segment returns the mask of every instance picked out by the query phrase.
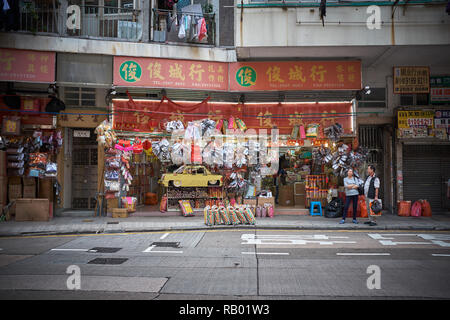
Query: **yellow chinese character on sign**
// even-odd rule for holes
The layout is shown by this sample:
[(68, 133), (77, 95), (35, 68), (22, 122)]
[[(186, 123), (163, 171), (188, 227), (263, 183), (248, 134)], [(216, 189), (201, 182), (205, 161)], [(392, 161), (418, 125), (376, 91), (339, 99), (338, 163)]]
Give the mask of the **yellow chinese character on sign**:
[(223, 118), (221, 114), (220, 116), (221, 110), (215, 110), (215, 114), (211, 109), (208, 113), (208, 118), (213, 120), (217, 122), (218, 121)]
[(139, 80), (136, 76), (137, 65), (133, 63), (130, 63), (130, 65), (126, 64), (123, 66), (122, 70), (125, 74), (125, 79), (129, 80), (133, 80), (137, 81)]
[(348, 69), (349, 74), (351, 72), (356, 72), (355, 69), (355, 67), (353, 66), (348, 66), (347, 71)]
[(4, 71), (11, 71), (12, 69), (12, 62), (16, 60), (16, 58), (12, 57), (10, 53), (6, 52), (4, 53), (0, 53), (0, 62), (5, 64), (4, 69)]
[(355, 75), (354, 74), (350, 74), (348, 75), (348, 79), (350, 82), (354, 82), (355, 80)]
[(185, 77), (182, 72), (182, 68), (183, 66), (178, 64), (178, 63), (173, 64), (175, 65), (170, 65), (169, 70), (169, 77), (179, 79), (183, 81), (185, 80)]
[(344, 67), (342, 65), (338, 65), (336, 68), (336, 71), (339, 73), (343, 73), (344, 71)]
[(28, 67), (27, 72), (33, 72), (34, 74), (34, 65), (33, 64), (29, 64)]
[(344, 82), (344, 75), (342, 74), (338, 74), (337, 76), (338, 82)]
[(272, 125), (271, 119), (272, 113), (271, 113), (268, 111), (267, 110), (264, 114), (261, 112), (259, 113), (257, 118), (259, 119), (260, 123), (260, 127), (273, 127), (274, 125), (273, 123)]
[(250, 85), (255, 85), (255, 82), (251, 79), (256, 78), (254, 74), (252, 73), (254, 72), (251, 68), (243, 67), (245, 68), (241, 68), (238, 74), (238, 76), (240, 79), (241, 85), (247, 86)]
[(137, 124), (148, 124), (148, 122), (150, 119), (147, 112), (150, 111), (146, 108), (145, 107), (144, 112), (135, 112), (134, 115), (136, 116), (137, 120)]
[(218, 73), (223, 73), (224, 71), (223, 67), (221, 64), (218, 68)]
[(214, 67), (214, 65), (208, 65), (208, 72), (213, 73), (215, 72)]
[(46, 65), (41, 65), (40, 69), (41, 73), (48, 73), (48, 66)]
[(214, 82), (214, 75), (209, 75), (208, 79), (210, 82)]
[(302, 115), (298, 112), (295, 112), (294, 115), (290, 114), (289, 117), (289, 125), (292, 126), (299, 125), (303, 125), (303, 120), (299, 117)]
[(298, 66), (294, 66), (294, 68), (290, 68), (289, 71), (289, 80), (299, 80), (304, 83), (305, 81), (306, 83), (306, 78), (303, 74), (303, 68)]
[(335, 124), (337, 121), (337, 119), (329, 116), (336, 113), (336, 110), (331, 110), (329, 114), (327, 111), (322, 112), (322, 113), (320, 116), (322, 119), (319, 121), (321, 128), (325, 128)]
[(184, 115), (183, 117), (182, 112), (181, 110), (177, 110), (176, 113), (171, 113), (171, 116), (168, 118), (172, 121), (179, 120), (184, 123)]
[(43, 62), (48, 62), (49, 56), (47, 55), (43, 55), (40, 57), (40, 61)]
[(28, 54), (27, 56), (29, 60), (33, 61), (34, 63), (35, 59), (35, 54)]
[(218, 82), (224, 82), (224, 77), (220, 75), (217, 77)]
[(310, 79), (311, 77), (313, 80), (314, 81), (322, 82), (324, 81), (325, 73), (327, 72), (322, 65), (316, 66), (315, 64), (311, 69)]
[(283, 83), (284, 81), (284, 80), (280, 78), (280, 67), (275, 66), (273, 67), (269, 67), (265, 74), (267, 74), (269, 78), (269, 82), (278, 82)]
[(337, 76), (338, 82), (344, 82), (345, 78), (343, 73), (344, 71), (344, 67), (342, 65), (338, 65), (336, 68), (337, 74), (338, 72)]
[(157, 78), (161, 80), (162, 80), (166, 79), (161, 75), (161, 64), (157, 62), (153, 63), (150, 63), (147, 68), (147, 69), (149, 72), (149, 77), (152, 78)]
[(202, 81), (202, 73), (206, 71), (204, 70), (203, 70), (200, 64), (194, 65), (196, 64), (191, 64), (190, 69), (189, 75), (192, 81), (193, 79), (194, 81), (194, 77), (197, 76), (197, 81)]

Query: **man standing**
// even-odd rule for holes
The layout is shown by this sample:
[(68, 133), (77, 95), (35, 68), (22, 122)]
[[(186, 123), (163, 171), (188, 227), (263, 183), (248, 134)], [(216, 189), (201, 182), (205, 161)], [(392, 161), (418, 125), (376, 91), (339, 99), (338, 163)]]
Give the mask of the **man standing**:
[(364, 191), (369, 221), (365, 222), (365, 224), (369, 224), (371, 226), (375, 226), (377, 225), (375, 217), (370, 215), (371, 210), (370, 209), (370, 203), (378, 199), (380, 184), (380, 180), (375, 174), (375, 168), (373, 165), (369, 165), (367, 171), (368, 175), (365, 181), (364, 186)]

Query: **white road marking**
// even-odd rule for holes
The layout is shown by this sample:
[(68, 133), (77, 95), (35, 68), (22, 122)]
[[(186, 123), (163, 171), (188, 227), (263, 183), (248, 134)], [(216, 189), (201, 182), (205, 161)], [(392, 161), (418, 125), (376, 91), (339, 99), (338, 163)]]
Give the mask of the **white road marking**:
[(263, 255), (289, 255), (289, 253), (266, 252), (242, 252), (242, 254)]
[(182, 251), (151, 251), (151, 253), (174, 253), (181, 254), (184, 252)]
[(391, 254), (389, 253), (337, 253), (337, 255), (346, 256), (388, 256)]
[(89, 249), (67, 249), (61, 248), (63, 249), (51, 249), (51, 251), (77, 251), (86, 252), (91, 250)]
[[(450, 247), (450, 234), (388, 234), (368, 233), (368, 236), (375, 240), (377, 240), (383, 245), (412, 245), (433, 244), (438, 245), (442, 247)], [(392, 241), (397, 237), (401, 236), (417, 237), (430, 242), (400, 242)]]
[(402, 245), (430, 245), (434, 243), (426, 242), (394, 242), (390, 240), (380, 240), (379, 242), (383, 245), (389, 246)]
[(162, 240), (166, 238), (169, 234), (170, 233), (166, 233), (160, 237), (160, 240)]
[(450, 257), (450, 254), (432, 254), (432, 256), (439, 256), (446, 257)]
[(240, 244), (260, 245), (264, 244), (273, 245), (301, 245), (312, 244), (329, 245), (349, 243), (353, 244), (357, 242), (353, 241), (329, 241), (333, 238), (340, 239), (348, 239), (348, 237), (338, 237), (323, 235), (264, 235), (246, 234), (241, 235), (241, 240), (246, 241)]
[(143, 253), (147, 253), (152, 251), (152, 249), (156, 246), (154, 245), (151, 246), (146, 249), (147, 250), (142, 251)]

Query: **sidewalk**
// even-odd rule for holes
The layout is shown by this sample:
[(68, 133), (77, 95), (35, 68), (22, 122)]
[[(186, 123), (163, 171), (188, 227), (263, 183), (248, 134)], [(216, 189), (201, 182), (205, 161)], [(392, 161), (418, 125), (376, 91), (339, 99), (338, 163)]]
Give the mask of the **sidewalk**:
[(386, 214), (378, 219), (378, 226), (371, 227), (363, 223), (366, 219), (359, 219), (359, 224), (355, 225), (348, 218), (343, 226), (339, 224), (340, 219), (331, 219), (319, 216), (280, 215), (273, 218), (257, 218), (256, 225), (237, 225), (233, 226), (221, 225), (209, 227), (204, 224), (203, 216), (198, 215), (193, 217), (174, 216), (160, 217), (135, 217), (131, 216), (123, 219), (107, 217), (56, 217), (47, 222), (18, 222), (14, 221), (0, 222), (0, 237), (11, 236), (68, 234), (137, 232), (154, 231), (195, 230), (228, 229), (241, 229), (245, 228), (254, 229), (324, 230), (409, 230), (428, 231), (432, 230), (443, 231), (450, 231), (450, 215), (436, 215), (430, 218), (422, 217), (401, 217), (390, 214)]

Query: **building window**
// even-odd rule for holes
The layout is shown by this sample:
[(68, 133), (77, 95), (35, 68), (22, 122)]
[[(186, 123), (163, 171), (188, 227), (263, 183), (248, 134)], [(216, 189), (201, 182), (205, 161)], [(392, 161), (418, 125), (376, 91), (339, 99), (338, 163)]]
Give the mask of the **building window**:
[(425, 93), (420, 93), (422, 94), (401, 94), (400, 97), (400, 105), (405, 106), (413, 106), (417, 105), (419, 106), (424, 105), (428, 105), (429, 103), (429, 94)]
[(68, 87), (64, 87), (64, 101), (67, 106), (72, 107), (79, 108), (96, 107), (96, 88), (88, 88)]
[(387, 107), (386, 98), (386, 88), (372, 88), (371, 86), (370, 90), (370, 94), (367, 94), (361, 93), (360, 99), (358, 99), (358, 108), (385, 108)]

